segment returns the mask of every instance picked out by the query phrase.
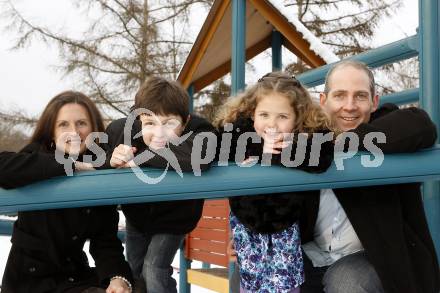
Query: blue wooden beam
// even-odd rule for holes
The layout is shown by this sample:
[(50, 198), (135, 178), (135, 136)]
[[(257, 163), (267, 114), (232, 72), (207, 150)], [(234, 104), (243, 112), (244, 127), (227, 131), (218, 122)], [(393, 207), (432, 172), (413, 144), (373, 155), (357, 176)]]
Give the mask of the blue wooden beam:
[[(419, 60), (420, 68), (420, 104), (429, 114), (439, 130), (440, 122), (440, 85), (439, 81), (440, 73), (440, 57), (439, 53), (440, 43), (439, 5), (438, 0), (419, 0), (419, 20), (420, 52)], [(438, 259), (440, 259), (440, 183), (438, 182), (425, 182), (423, 190), (424, 204), (428, 222), (436, 248)]]
[[(345, 171), (337, 170), (334, 164), (325, 174), (311, 174), (297, 170), (281, 167), (270, 167), (257, 165), (252, 167), (226, 166), (214, 166), (208, 171), (198, 177), (190, 173), (184, 173), (182, 179), (175, 171), (169, 171), (161, 182), (157, 184), (147, 184), (137, 178), (131, 169), (115, 170), (107, 170), (79, 173), (71, 177), (58, 177), (20, 188), (9, 190), (0, 189), (0, 213), (4, 213), (22, 210), (65, 208), (81, 206), (88, 206), (189, 199), (194, 198), (219, 198), (231, 196), (260, 194), (329, 188), (340, 188), (358, 186), (415, 182), (421, 182), (433, 179), (440, 179), (440, 144), (433, 148), (412, 154), (404, 154), (386, 155), (382, 165), (376, 168), (367, 168), (362, 166), (360, 154), (344, 161)], [(162, 170), (154, 169), (144, 169), (143, 173), (156, 178), (162, 174)], [(335, 160), (341, 160), (338, 155)]]
[[(404, 39), (365, 52), (346, 59), (362, 61), (367, 64), (372, 68), (379, 67), (388, 64), (414, 57), (418, 55), (418, 34)], [(329, 64), (303, 73), (297, 77), (302, 83), (309, 87), (316, 86), (324, 83), (326, 74), (333, 64)]]
[(246, 0), (232, 0), (232, 34), (231, 73), (231, 88), (232, 96), (243, 90), (245, 86), (245, 74), (246, 50), (245, 46), (246, 38)]
[(12, 233), (14, 220), (0, 220), (0, 235), (9, 235), (9, 237)]
[(274, 30), (272, 33), (271, 41), (272, 53), (272, 71), (277, 71), (282, 70), (282, 46), (283, 38), (282, 34), (278, 31)]
[(414, 89), (410, 89), (380, 97), (379, 103), (382, 105), (386, 103), (392, 103), (398, 105), (402, 105), (412, 103), (417, 103), (419, 100), (419, 90), (420, 89), (416, 88)]

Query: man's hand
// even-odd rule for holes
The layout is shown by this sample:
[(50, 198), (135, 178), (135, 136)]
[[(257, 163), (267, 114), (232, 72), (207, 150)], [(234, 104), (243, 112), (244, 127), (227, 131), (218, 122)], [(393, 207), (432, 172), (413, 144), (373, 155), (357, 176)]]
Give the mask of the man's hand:
[(123, 280), (121, 279), (116, 278), (112, 279), (107, 289), (106, 288), (106, 293), (130, 293), (132, 292), (127, 283)]
[(131, 167), (134, 163), (133, 161), (134, 155), (137, 151), (136, 147), (133, 147), (126, 145), (121, 144), (117, 146), (113, 152), (110, 162), (111, 167), (116, 168), (126, 168)]

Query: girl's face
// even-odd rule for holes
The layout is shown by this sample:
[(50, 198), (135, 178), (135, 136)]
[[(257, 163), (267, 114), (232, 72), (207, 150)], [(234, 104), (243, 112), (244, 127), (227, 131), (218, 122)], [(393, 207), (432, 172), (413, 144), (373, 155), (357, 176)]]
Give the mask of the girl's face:
[(258, 103), (254, 113), (254, 127), (258, 135), (267, 141), (280, 141), (284, 138), (283, 134), (292, 133), (294, 128), (295, 116), (294, 111), (288, 99), (284, 96), (274, 92), (262, 97)]
[(88, 112), (84, 106), (74, 103), (70, 103), (61, 107), (57, 115), (54, 132), (54, 139), (57, 149), (71, 155), (81, 154), (85, 152), (87, 146), (86, 139), (92, 131), (92, 127), (90, 118)]

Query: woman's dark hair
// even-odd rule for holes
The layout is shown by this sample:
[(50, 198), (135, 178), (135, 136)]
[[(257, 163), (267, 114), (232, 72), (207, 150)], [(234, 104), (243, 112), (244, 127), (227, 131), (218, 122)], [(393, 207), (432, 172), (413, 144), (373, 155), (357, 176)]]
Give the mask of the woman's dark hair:
[(45, 151), (49, 151), (53, 150), (53, 141), (56, 119), (59, 112), (62, 107), (67, 104), (75, 104), (82, 105), (87, 110), (90, 120), (92, 128), (92, 132), (104, 132), (104, 126), (101, 115), (96, 106), (91, 99), (82, 93), (74, 91), (65, 91), (54, 97), (47, 105), (38, 121), (34, 132), (30, 141), (32, 143), (39, 143)]

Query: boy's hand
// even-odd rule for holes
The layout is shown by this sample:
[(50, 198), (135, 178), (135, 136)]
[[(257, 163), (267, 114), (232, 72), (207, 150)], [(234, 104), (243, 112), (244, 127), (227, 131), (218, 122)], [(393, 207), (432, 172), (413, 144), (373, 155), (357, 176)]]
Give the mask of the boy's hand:
[(116, 168), (125, 168), (130, 167), (133, 161), (134, 155), (137, 151), (136, 147), (133, 147), (126, 145), (121, 144), (117, 146), (113, 152), (110, 162), (111, 167)]
[(95, 169), (91, 163), (88, 163), (77, 161), (74, 162), (75, 167), (75, 171), (88, 171), (95, 170)]

